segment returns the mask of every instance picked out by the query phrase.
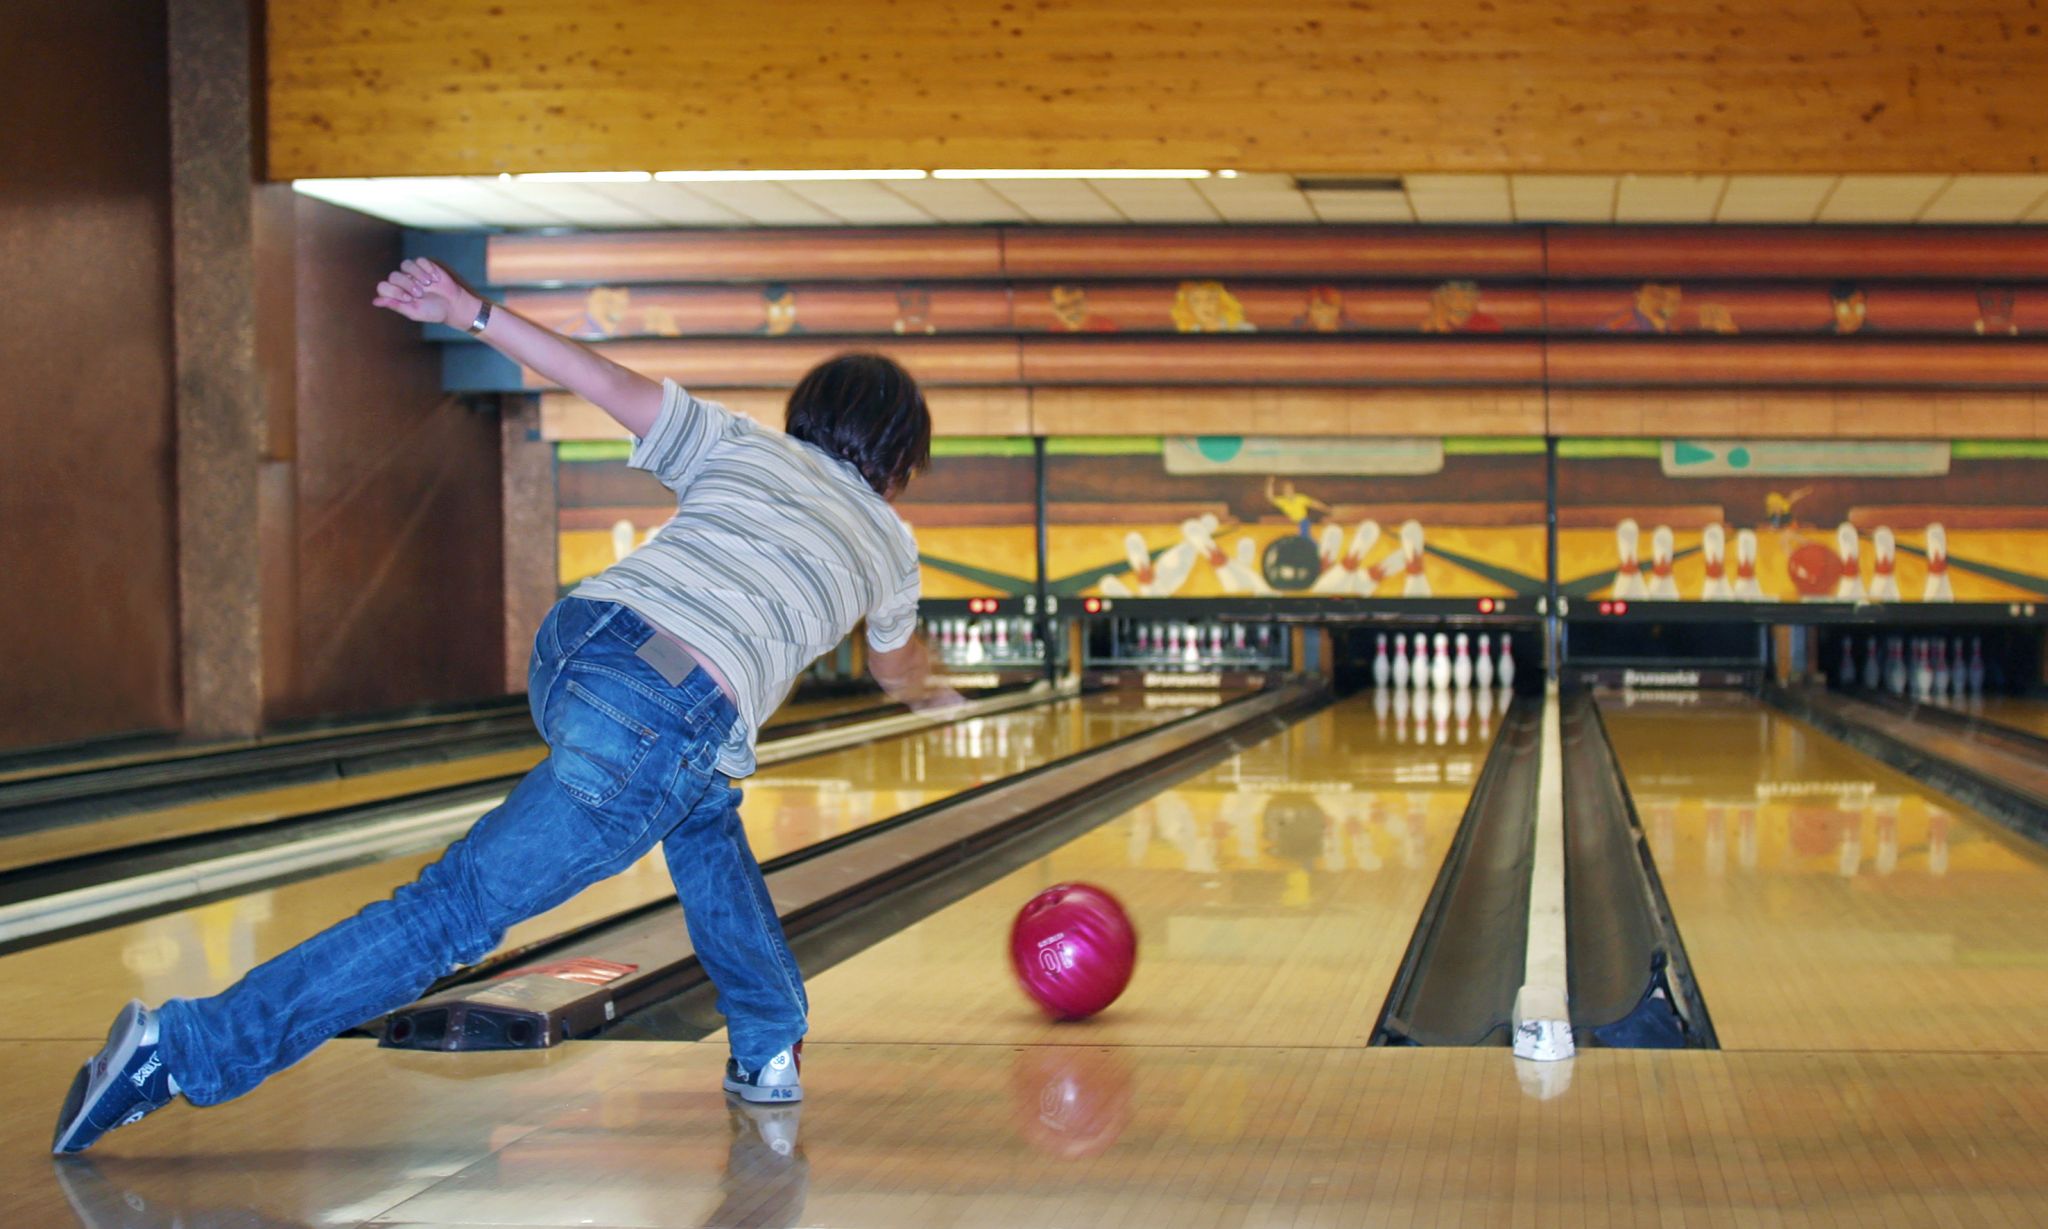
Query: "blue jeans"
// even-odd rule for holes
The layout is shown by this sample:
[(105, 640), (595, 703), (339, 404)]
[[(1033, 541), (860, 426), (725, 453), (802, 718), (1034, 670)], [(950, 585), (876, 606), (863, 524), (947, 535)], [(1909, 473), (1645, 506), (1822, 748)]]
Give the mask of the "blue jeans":
[(660, 841), (698, 959), (716, 985), (734, 1056), (754, 1070), (804, 1036), (807, 1005), (801, 979), (737, 812), (742, 795), (716, 769), (716, 756), (737, 715), (729, 699), (701, 668), (672, 685), (636, 652), (654, 632), (625, 606), (570, 598), (556, 604), (537, 635), (529, 676), (529, 704), (551, 754), (411, 884), (255, 969), (219, 996), (167, 1001), (161, 1015), (165, 1059), (190, 1103), (208, 1106), (243, 1094), (340, 1031), (414, 1001), (435, 979), (494, 950), (508, 926), (558, 905), (590, 884), (628, 868)]

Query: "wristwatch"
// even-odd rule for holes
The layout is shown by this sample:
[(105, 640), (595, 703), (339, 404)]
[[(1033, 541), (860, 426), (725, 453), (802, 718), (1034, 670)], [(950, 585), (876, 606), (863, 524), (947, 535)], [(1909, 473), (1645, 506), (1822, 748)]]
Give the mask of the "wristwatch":
[(465, 328), (470, 335), (481, 335), (487, 326), (491, 318), (493, 307), (489, 301), (481, 299), (479, 309), (473, 321)]

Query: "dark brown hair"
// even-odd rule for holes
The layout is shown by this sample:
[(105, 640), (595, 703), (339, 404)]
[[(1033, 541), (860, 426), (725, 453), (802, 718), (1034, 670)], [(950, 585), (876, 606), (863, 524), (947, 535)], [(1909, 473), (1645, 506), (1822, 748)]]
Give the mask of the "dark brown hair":
[(925, 399), (915, 380), (899, 364), (877, 353), (840, 354), (815, 366), (800, 381), (789, 397), (785, 427), (788, 434), (854, 466), (873, 489), (887, 498), (897, 494), (930, 460), (931, 421)]

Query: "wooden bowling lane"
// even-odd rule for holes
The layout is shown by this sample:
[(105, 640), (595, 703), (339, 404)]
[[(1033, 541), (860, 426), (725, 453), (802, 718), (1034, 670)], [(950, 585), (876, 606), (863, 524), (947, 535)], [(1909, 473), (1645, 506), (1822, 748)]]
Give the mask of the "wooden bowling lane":
[(2048, 739), (2048, 700), (2000, 696), (1974, 701), (1961, 711), (1974, 718), (2024, 731)]
[[(545, 750), (536, 738), (530, 745), (385, 770), (347, 774), (324, 780), (247, 791), (138, 810), (113, 818), (0, 837), (0, 872), (144, 843), (256, 825), (280, 819), (372, 803), (423, 791), (449, 788), (521, 774), (538, 761)], [(764, 728), (813, 722), (877, 707), (879, 692), (797, 699), (782, 707)]]
[(1755, 701), (1730, 699), (1689, 707), (1604, 705), (1603, 714), (1723, 1048), (1882, 1051), (2048, 1052), (2048, 852), (1902, 775)]
[[(238, 896), (0, 956), (0, 976), (10, 987), (0, 1022), (0, 1039), (30, 1037), (92, 1038), (102, 1034), (113, 1010), (131, 996), (155, 1003), (172, 996), (205, 994), (226, 986), (244, 971), (415, 877), (439, 851), (423, 851)], [(977, 718), (770, 767), (746, 783), (743, 812), (753, 850), (765, 860), (980, 784), (1151, 726), (1222, 698), (1213, 692), (1147, 708), (1142, 695), (1096, 695)], [(509, 931), (505, 946), (514, 948), (673, 894), (658, 850), (622, 874)]]
[(974, 1226), (1110, 1226), (1161, 1229), (1286, 1225), (1302, 1229), (1448, 1225), (1893, 1227), (2037, 1225), (2048, 1191), (2048, 1058), (2039, 1055), (1881, 1055), (1585, 1051), (1549, 1086), (1495, 1049), (808, 1045), (802, 1108), (736, 1111), (715, 1091), (724, 1048), (715, 1043), (577, 1044), (552, 1053), (392, 1054), (355, 1041), (332, 1045), (243, 1100), (200, 1112), (178, 1105), (110, 1136), (86, 1158), (56, 1162), (41, 1153), (71, 1063), (44, 1043), (0, 1043), (12, 1079), (0, 1083), (0, 1222), (39, 1229), (306, 1229), (362, 1225), (624, 1229), (790, 1225), (875, 1229)]
[[(1487, 750), (1484, 739), (1443, 747), (1399, 743), (1379, 725), (1371, 698), (1359, 697), (1315, 714), (812, 979), (813, 1035), (829, 1043), (1360, 1046), (1368, 1039)], [(1082, 1025), (1053, 1026), (1021, 996), (1009, 969), (1007, 931), (1017, 908), (1043, 887), (1071, 879), (1101, 884), (1124, 901), (1140, 933), (1139, 962), (1132, 985), (1113, 1009)]]

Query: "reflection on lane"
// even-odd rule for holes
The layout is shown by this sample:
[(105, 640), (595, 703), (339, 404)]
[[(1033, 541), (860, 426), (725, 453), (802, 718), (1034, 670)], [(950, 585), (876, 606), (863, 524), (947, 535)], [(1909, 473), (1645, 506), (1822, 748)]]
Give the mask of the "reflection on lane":
[(1724, 1049), (2042, 1049), (2048, 1041), (2048, 852), (1806, 726), (1746, 700), (1707, 699), (1693, 705), (1607, 703), (1602, 711)]
[[(107, 1013), (129, 996), (153, 1002), (218, 990), (258, 963), (415, 877), (436, 853), (397, 857), (0, 957), (0, 971), (16, 984), (0, 1036), (94, 1036), (104, 1030)], [(747, 782), (742, 810), (751, 844), (764, 860), (969, 788), (1187, 714), (1223, 698), (1212, 692), (1148, 705), (1143, 694), (1092, 697), (976, 718), (768, 768)], [(630, 869), (508, 932), (504, 945), (515, 948), (668, 895), (672, 892), (658, 849)]]
[[(1401, 744), (1390, 727), (1382, 734), (1372, 700), (1362, 697), (1319, 713), (1171, 789), (812, 979), (813, 1035), (837, 1041), (978, 1044), (1365, 1045), (1475, 779), (1487, 747)], [(1139, 969), (1124, 997), (1101, 1016), (1075, 1028), (1048, 1024), (1024, 998), (1011, 977), (1004, 945), (1015, 910), (1042, 888), (1069, 879), (1100, 883), (1122, 899), (1140, 931)]]
[(1960, 710), (1971, 716), (2048, 738), (2048, 701), (2022, 699), (2011, 697), (1991, 697)]

